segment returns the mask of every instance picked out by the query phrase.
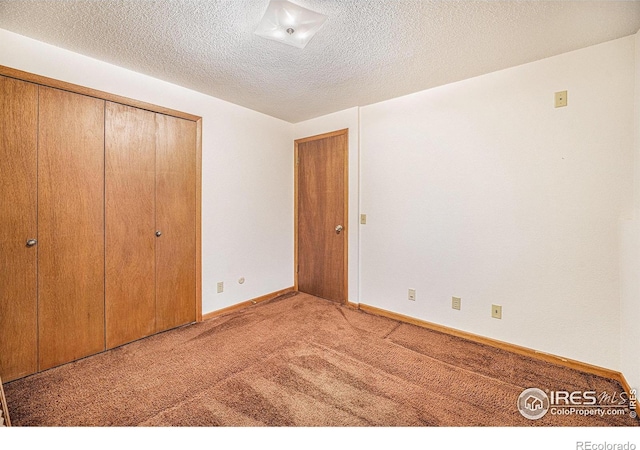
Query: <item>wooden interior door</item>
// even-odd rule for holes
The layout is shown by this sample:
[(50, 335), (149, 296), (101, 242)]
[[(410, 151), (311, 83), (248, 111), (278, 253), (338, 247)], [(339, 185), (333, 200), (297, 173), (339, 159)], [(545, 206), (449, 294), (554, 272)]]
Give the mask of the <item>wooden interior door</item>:
[(155, 239), (155, 113), (107, 101), (105, 123), (105, 137), (106, 235), (105, 240), (106, 250), (105, 305), (106, 325), (106, 348), (112, 348), (155, 333)]
[(37, 372), (37, 247), (33, 241), (28, 247), (27, 240), (37, 240), (37, 131), (38, 87), (33, 84), (0, 76), (0, 376), (5, 382)]
[(347, 170), (348, 138), (347, 129), (336, 132), (296, 141), (296, 263), (297, 267), (296, 284), (298, 290), (320, 297), (339, 302), (347, 302), (347, 249), (348, 241), (347, 212), (348, 174)]
[(90, 97), (46, 87), (40, 87), (39, 106), (38, 192), (38, 293), (39, 327), (39, 369), (43, 370), (105, 350), (104, 330), (104, 101)]
[(156, 228), (161, 234), (156, 240), (156, 330), (160, 331), (186, 324), (196, 320), (196, 140), (196, 122), (158, 114), (156, 118)]

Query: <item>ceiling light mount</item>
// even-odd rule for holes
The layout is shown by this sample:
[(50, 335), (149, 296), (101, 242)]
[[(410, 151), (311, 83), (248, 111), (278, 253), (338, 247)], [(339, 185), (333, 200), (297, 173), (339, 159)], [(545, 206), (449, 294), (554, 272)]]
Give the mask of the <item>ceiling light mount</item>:
[(324, 15), (310, 10), (285, 0), (271, 0), (267, 9), (255, 32), (259, 36), (287, 44), (299, 48), (304, 48), (317, 31), (321, 29), (328, 17)]

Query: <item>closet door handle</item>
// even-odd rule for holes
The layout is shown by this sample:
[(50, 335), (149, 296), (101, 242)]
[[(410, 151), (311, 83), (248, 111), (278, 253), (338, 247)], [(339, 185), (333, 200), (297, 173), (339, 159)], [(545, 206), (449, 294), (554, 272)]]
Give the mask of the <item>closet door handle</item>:
[(162, 232), (158, 230), (158, 232), (157, 230), (155, 234), (158, 238), (159, 237), (162, 235)]
[(35, 239), (28, 239), (26, 242), (26, 246), (28, 247), (32, 247), (36, 245), (37, 244), (37, 240)]

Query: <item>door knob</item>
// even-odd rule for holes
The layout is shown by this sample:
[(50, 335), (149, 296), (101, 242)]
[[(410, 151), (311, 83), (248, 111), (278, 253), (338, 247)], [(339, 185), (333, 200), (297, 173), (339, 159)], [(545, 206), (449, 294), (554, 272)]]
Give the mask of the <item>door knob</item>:
[(340, 234), (343, 230), (344, 229), (342, 225), (339, 225), (335, 227), (336, 234)]
[(159, 237), (162, 235), (162, 232), (158, 230), (158, 232), (157, 230), (155, 234), (158, 238)]
[(37, 240), (35, 239), (28, 239), (26, 243), (27, 248), (28, 247), (32, 247), (36, 245), (37, 244)]

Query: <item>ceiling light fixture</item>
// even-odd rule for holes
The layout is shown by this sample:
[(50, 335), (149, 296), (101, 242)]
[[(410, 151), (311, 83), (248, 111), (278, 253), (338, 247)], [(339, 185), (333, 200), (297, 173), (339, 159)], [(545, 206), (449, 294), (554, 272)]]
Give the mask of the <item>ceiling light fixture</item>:
[(271, 0), (271, 1), (255, 33), (260, 36), (300, 48), (304, 48), (316, 32), (323, 26), (327, 16), (302, 7), (288, 1), (280, 0)]

